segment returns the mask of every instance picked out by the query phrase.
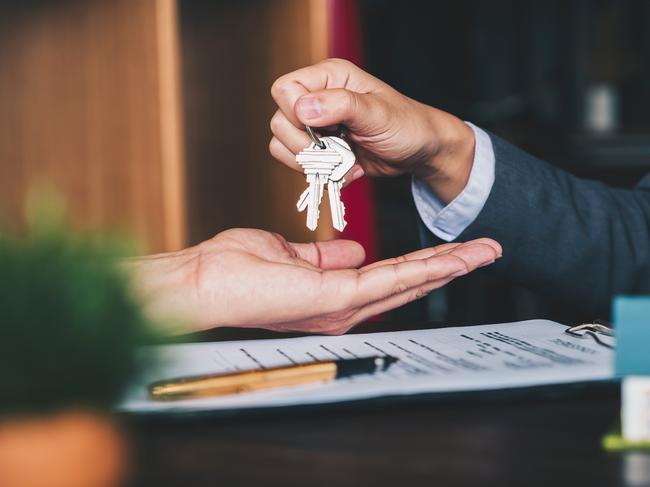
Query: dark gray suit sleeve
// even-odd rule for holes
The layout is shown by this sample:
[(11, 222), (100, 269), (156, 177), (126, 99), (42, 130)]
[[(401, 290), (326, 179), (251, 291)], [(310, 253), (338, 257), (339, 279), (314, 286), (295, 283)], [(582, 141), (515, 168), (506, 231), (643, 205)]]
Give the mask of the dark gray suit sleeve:
[(635, 190), (615, 189), (599, 182), (580, 179), (537, 159), (497, 137), (491, 136), (496, 158), (495, 181), (489, 197), (479, 216), (456, 240), (463, 241), (484, 236), (493, 238), (503, 244), (503, 258), (487, 271), (560, 301), (570, 303), (576, 310), (594, 316), (608, 313), (612, 297), (617, 294), (650, 293), (650, 179), (645, 178)]

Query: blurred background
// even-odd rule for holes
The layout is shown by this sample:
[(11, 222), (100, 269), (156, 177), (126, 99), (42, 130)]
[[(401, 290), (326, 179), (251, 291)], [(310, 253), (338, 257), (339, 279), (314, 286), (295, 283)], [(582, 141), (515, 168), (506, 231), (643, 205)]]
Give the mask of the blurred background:
[[(32, 185), (50, 184), (64, 195), (77, 228), (123, 227), (137, 234), (148, 252), (171, 250), (196, 243), (230, 227), (255, 227), (275, 231), (296, 241), (336, 238), (325, 216), (315, 236), (304, 227), (304, 215), (296, 213), (295, 204), (305, 180), (268, 156), (269, 120), (275, 108), (268, 91), (274, 79), (287, 72), (331, 56), (348, 58), (415, 99), (455, 113), (580, 176), (599, 179), (618, 186), (632, 186), (650, 167), (650, 2), (646, 0), (413, 1), (375, 0), (0, 0), (0, 206), (11, 224), (21, 225), (25, 194)], [(528, 291), (477, 273), (391, 314), (388, 319), (452, 321), (459, 324), (543, 317), (569, 322), (588, 319)], [(344, 191), (349, 224), (343, 236), (361, 241), (371, 260), (397, 255), (418, 247), (418, 219), (412, 203), (409, 178), (356, 182)]]

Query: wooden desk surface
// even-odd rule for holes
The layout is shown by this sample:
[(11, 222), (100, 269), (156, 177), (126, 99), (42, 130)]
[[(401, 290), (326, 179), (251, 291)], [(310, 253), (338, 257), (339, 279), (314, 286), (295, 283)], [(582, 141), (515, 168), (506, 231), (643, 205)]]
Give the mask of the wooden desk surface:
[(398, 407), (304, 413), (224, 419), (212, 418), (169, 421), (132, 421), (128, 425), (133, 438), (134, 456), (134, 485), (141, 486), (328, 486), (454, 486), (458, 485), (515, 486), (650, 486), (650, 455), (637, 453), (615, 454), (604, 452), (600, 446), (601, 436), (616, 422), (619, 406), (618, 392), (611, 387), (562, 398), (501, 400), (485, 402), (471, 401), (403, 405)]

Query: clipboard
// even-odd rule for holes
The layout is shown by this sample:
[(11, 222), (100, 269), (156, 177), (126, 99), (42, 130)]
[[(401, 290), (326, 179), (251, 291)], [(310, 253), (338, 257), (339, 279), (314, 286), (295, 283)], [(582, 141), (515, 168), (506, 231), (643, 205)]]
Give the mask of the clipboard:
[[(232, 416), (284, 412), (335, 410), (344, 408), (396, 406), (421, 402), (468, 400), (489, 400), (536, 395), (543, 397), (562, 395), (587, 389), (611, 392), (616, 381), (613, 365), (614, 354), (612, 349), (595, 341), (588, 329), (571, 327), (546, 320), (531, 320), (525, 322), (348, 335), (337, 337), (309, 336), (293, 338), (174, 345), (144, 351), (144, 356), (159, 353), (171, 360), (164, 368), (134, 387), (117, 409), (124, 414), (154, 416)], [(399, 356), (403, 368), (395, 370), (393, 376), (355, 378), (352, 382), (336, 381), (326, 384), (231, 397), (178, 402), (174, 404), (161, 404), (150, 401), (143, 394), (148, 382), (165, 377), (217, 372), (233, 365), (245, 366), (248, 354), (259, 364), (273, 366), (282, 361), (303, 359), (310, 362), (336, 354), (363, 354), (365, 349), (366, 354), (388, 353)]]

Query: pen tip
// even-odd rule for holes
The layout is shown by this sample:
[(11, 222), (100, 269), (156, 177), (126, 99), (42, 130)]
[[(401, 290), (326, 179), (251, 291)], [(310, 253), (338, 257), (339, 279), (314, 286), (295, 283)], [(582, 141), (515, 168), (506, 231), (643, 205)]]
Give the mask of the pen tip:
[(393, 356), (387, 355), (380, 358), (382, 359), (381, 370), (383, 371), (387, 370), (390, 366), (398, 361), (398, 358), (397, 358)]

